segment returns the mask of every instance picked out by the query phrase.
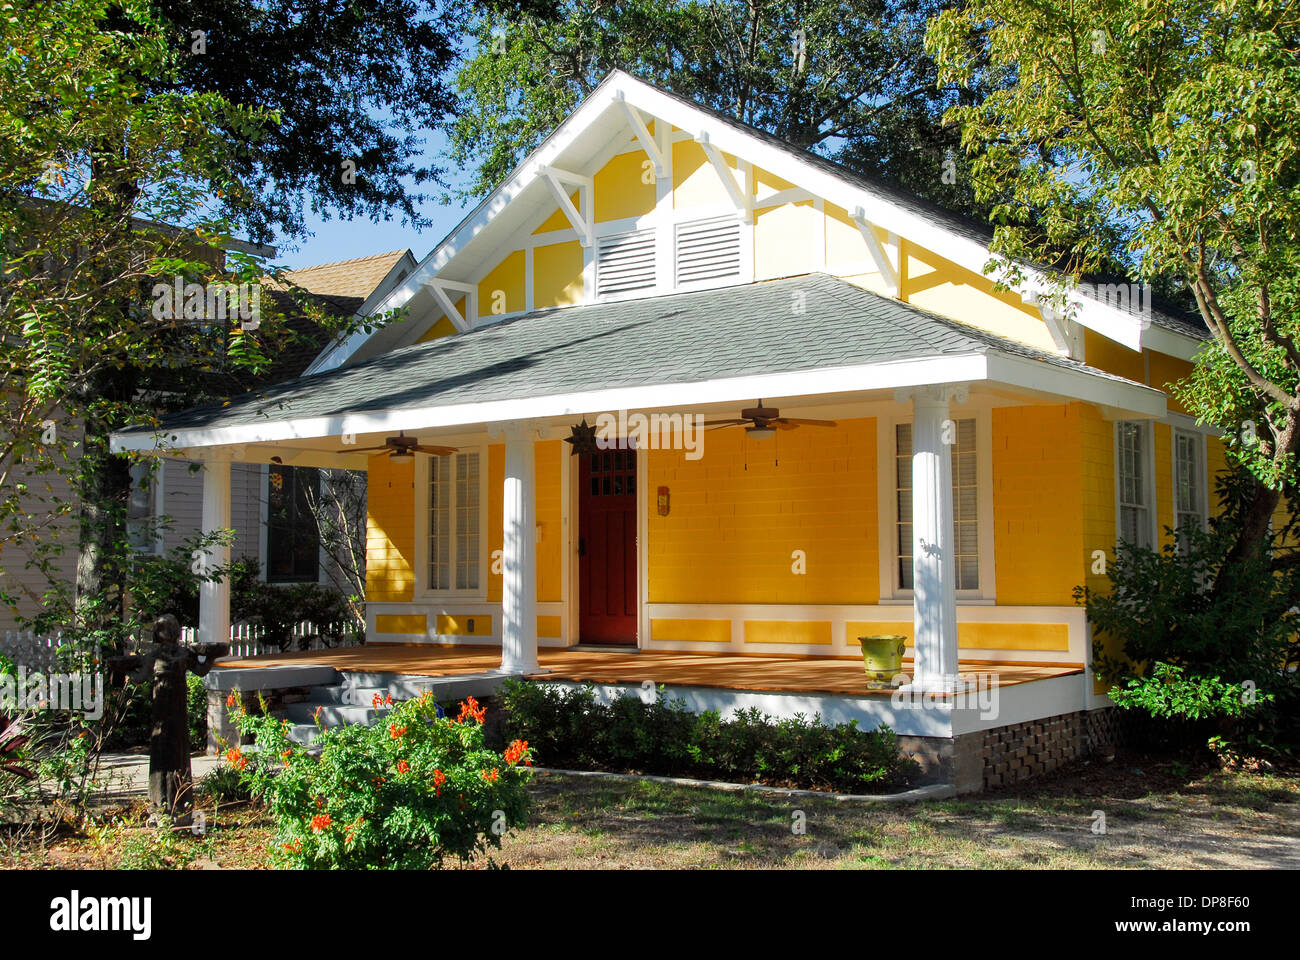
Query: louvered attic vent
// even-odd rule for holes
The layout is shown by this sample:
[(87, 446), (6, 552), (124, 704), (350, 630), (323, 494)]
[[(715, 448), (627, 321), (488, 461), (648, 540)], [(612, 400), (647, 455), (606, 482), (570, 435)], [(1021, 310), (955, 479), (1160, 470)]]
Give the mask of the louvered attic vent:
[(655, 235), (653, 229), (604, 237), (598, 240), (596, 259), (596, 287), (598, 296), (616, 295), (655, 287)]
[(675, 244), (676, 282), (679, 286), (702, 281), (738, 277), (740, 273), (740, 224), (735, 218), (722, 218), (679, 224), (676, 229)]

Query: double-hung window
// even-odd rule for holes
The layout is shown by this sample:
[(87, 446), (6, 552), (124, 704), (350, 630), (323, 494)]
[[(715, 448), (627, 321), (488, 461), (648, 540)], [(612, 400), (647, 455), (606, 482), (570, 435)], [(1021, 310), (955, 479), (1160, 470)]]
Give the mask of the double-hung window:
[(478, 591), (480, 587), (480, 512), (481, 508), (480, 457), (479, 452), (461, 452), (444, 456), (429, 457), (428, 544), (428, 588), (432, 591)]
[(1155, 508), (1150, 457), (1151, 449), (1151, 432), (1149, 424), (1136, 421), (1121, 421), (1116, 424), (1116, 467), (1117, 537), (1122, 542), (1147, 549), (1153, 549), (1155, 536), (1154, 524)]
[[(979, 479), (976, 419), (954, 420), (954, 434), (951, 446), (955, 573), (957, 590), (976, 591), (980, 590)], [(895, 472), (896, 476), (897, 520), (896, 558), (899, 588), (909, 591), (913, 586), (912, 467), (913, 440), (911, 423), (900, 423), (895, 426), (896, 438)]]

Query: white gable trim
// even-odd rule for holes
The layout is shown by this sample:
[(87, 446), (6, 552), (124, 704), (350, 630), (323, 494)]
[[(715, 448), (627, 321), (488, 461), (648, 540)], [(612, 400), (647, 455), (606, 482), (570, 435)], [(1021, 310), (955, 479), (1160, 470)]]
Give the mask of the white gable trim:
[[(613, 71), (535, 151), (531, 154), (434, 249), (380, 307), (388, 311), (405, 305), (428, 279), (438, 276), (455, 258), (469, 240), (488, 227), (507, 206), (537, 181), (544, 180), (554, 192), (557, 160), (609, 108), (619, 109), (632, 124), (631, 140), (641, 141), (641, 112), (655, 118), (657, 127), (666, 124), (695, 133), (742, 217), (752, 215), (748, 189), (741, 193), (721, 152), (742, 158), (813, 194), (913, 242), (980, 276), (993, 259), (986, 245), (942, 226), (870, 189), (848, 181), (810, 161), (715, 120), (711, 115), (621, 71)], [(1144, 330), (1143, 318), (1071, 290), (1067, 295), (1075, 321), (1134, 350), (1142, 349)], [(309, 369), (313, 373), (342, 365), (370, 336), (360, 333), (324, 352)], [(1017, 292), (1031, 304), (1052, 288), (1052, 276), (1043, 269), (1025, 268), (1027, 278)], [(565, 195), (559, 205), (590, 246), (591, 232)], [(650, 159), (663, 164), (665, 148), (656, 145)]]

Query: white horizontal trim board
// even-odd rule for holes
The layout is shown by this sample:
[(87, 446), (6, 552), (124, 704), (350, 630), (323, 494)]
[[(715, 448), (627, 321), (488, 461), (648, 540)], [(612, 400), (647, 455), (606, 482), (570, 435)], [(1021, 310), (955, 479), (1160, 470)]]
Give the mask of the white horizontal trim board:
[[(656, 641), (651, 627), (649, 639), (642, 642), (642, 649), (660, 651), (789, 654), (858, 655), (861, 650), (856, 637), (847, 635), (848, 622), (884, 623), (913, 622), (913, 606), (910, 598), (893, 603), (866, 605), (721, 604), (647, 603), (647, 620), (728, 620), (731, 625), (729, 643), (694, 641), (680, 642)], [(1077, 606), (999, 606), (986, 603), (963, 603), (959, 598), (957, 609), (958, 623), (1017, 624), (1065, 624), (1068, 632), (1068, 651), (962, 648), (961, 655), (970, 660), (1028, 661), (1085, 665), (1091, 662), (1085, 609)], [(744, 643), (744, 621), (831, 622), (831, 645)], [(907, 656), (915, 653), (909, 645)]]

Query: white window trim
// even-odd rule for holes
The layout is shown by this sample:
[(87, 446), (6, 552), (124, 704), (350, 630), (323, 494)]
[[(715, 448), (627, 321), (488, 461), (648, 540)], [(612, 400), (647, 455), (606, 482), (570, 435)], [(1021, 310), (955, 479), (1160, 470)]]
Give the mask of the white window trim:
[[(161, 556), (165, 554), (165, 537), (166, 531), (162, 525), (162, 520), (165, 515), (165, 493), (164, 486), (166, 467), (166, 460), (154, 459), (151, 463), (152, 468), (149, 475), (149, 491), (150, 497), (148, 521), (151, 525), (150, 534), (151, 544), (140, 549), (131, 548), (134, 556)], [(128, 530), (128, 544), (130, 539)], [(134, 480), (132, 486), (134, 493)]]
[[(429, 587), (430, 538), (428, 526), (430, 470), (428, 456), (417, 454), (414, 471), (416, 517), (415, 522), (415, 597), (422, 599), (453, 599), (486, 601), (488, 590), (488, 575), (491, 561), (488, 518), (491, 510), (488, 498), (490, 465), (488, 446), (484, 444), (458, 445), (457, 452), (462, 454), (475, 453), (479, 454), (479, 588), (471, 590), (454, 589), (436, 590)], [(453, 533), (452, 549), (449, 555), (454, 570), (456, 559), (456, 546)]]
[(1127, 423), (1137, 424), (1141, 429), (1145, 445), (1144, 455), (1145, 477), (1150, 543), (1150, 549), (1158, 551), (1160, 547), (1157, 490), (1155, 480), (1155, 468), (1156, 464), (1153, 422), (1148, 420), (1117, 420), (1114, 425), (1112, 442), (1114, 463), (1113, 476), (1114, 488), (1113, 492), (1114, 506), (1115, 540), (1116, 548), (1122, 542), (1120, 538), (1121, 525), (1120, 452), (1119, 437), (1121, 425)]
[(1198, 502), (1196, 506), (1202, 530), (1208, 529), (1209, 513), (1209, 498), (1208, 445), (1206, 432), (1185, 429), (1177, 426), (1171, 426), (1170, 454), (1171, 458), (1171, 515), (1176, 530), (1178, 525), (1178, 503), (1177, 499), (1178, 483), (1178, 439), (1180, 435), (1192, 438), (1197, 444), (1199, 460), (1198, 493)]
[[(896, 425), (913, 422), (911, 414), (877, 417), (877, 495), (878, 499), (880, 604), (912, 604), (913, 591), (900, 586), (896, 547), (897, 525), (899, 521), (894, 469), (896, 454)], [(993, 451), (991, 408), (952, 409), (949, 416), (954, 420), (975, 419), (978, 494), (977, 519), (980, 588), (976, 590), (957, 590), (956, 597), (959, 604), (995, 604), (996, 598), (992, 455)]]
[[(328, 586), (329, 580), (326, 567), (329, 558), (322, 541), (318, 547), (318, 575), (316, 579), (287, 580), (278, 580), (273, 583), (269, 582), (269, 478), (270, 464), (261, 464), (259, 478), (259, 523), (258, 566), (257, 579), (264, 583), (269, 583), (273, 586), (290, 586), (298, 584), (311, 583)], [(319, 469), (322, 499), (326, 482), (325, 469)]]

